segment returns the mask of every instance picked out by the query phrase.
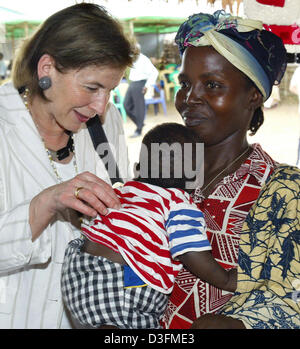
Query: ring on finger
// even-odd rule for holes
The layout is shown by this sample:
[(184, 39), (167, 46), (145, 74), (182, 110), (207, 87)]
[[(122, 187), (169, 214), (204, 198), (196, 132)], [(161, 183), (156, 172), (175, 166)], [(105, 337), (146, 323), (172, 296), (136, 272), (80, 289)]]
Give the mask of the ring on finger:
[(79, 199), (79, 196), (78, 196), (81, 189), (83, 189), (83, 187), (77, 187), (74, 192), (74, 196), (78, 199)]

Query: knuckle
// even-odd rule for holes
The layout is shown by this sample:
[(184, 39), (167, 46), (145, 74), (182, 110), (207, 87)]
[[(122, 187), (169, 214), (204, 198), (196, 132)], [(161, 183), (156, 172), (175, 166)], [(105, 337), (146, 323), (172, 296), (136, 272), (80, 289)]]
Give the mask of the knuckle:
[(91, 185), (91, 191), (97, 195), (98, 197), (102, 197), (103, 193), (103, 189), (104, 191), (103, 187), (100, 186), (99, 183), (94, 183), (94, 181)]

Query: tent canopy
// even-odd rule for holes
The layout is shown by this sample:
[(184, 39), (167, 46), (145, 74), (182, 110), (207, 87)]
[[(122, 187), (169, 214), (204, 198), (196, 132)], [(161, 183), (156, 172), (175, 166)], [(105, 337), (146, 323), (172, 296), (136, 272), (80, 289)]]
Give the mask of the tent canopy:
[(170, 17), (156, 17), (158, 16), (152, 17), (145, 16), (141, 17), (135, 17), (122, 19), (126, 26), (131, 26), (135, 34), (161, 33), (169, 33), (176, 32), (181, 24), (185, 21), (186, 18)]
[[(185, 18), (177, 18), (169, 17), (171, 18), (161, 17), (150, 17), (144, 16), (142, 17), (135, 17), (123, 19), (121, 20), (127, 28), (131, 28), (134, 33), (135, 34), (162, 33), (160, 34), (176, 32), (181, 24), (185, 21)], [(28, 36), (41, 22), (36, 20), (16, 20), (5, 23), (6, 29), (6, 38), (20, 38)]]
[(3, 23), (9, 21), (21, 20), (25, 18), (23, 13), (4, 7), (0, 6), (0, 23)]
[(31, 20), (28, 15), (26, 15), (18, 11), (13, 10), (5, 7), (0, 6), (0, 23), (5, 23), (5, 34), (6, 38), (20, 38), (28, 36), (41, 22), (37, 20)]
[(16, 20), (18, 21), (7, 22), (5, 23), (6, 33), (6, 38), (20, 38), (27, 37), (31, 32), (35, 30), (35, 28), (41, 23), (38, 21)]

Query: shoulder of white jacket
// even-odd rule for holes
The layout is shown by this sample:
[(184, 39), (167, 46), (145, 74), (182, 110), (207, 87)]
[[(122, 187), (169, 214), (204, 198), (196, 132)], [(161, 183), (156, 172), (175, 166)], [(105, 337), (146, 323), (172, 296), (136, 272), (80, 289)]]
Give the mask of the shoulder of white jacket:
[(13, 83), (10, 81), (0, 86), (0, 121), (1, 125), (9, 126), (13, 126), (20, 122), (21, 113), (23, 116), (26, 112), (26, 108), (19, 95), (18, 91), (14, 88)]
[(122, 124), (122, 117), (119, 111), (115, 105), (113, 103), (109, 102), (106, 108), (106, 110), (104, 118), (104, 122), (103, 126), (105, 130), (106, 130), (117, 127), (118, 125)]

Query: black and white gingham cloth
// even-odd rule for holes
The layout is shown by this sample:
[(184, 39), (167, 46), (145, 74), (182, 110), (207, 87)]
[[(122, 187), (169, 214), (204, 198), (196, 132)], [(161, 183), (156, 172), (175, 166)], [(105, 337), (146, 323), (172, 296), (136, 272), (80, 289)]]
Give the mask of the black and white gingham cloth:
[(66, 250), (62, 273), (61, 285), (64, 302), (70, 312), (75, 319), (85, 326), (99, 327), (104, 324), (109, 325), (113, 325), (121, 329), (139, 329), (160, 328), (159, 322), (167, 305), (168, 296), (148, 286), (132, 288), (124, 288), (124, 273), (122, 265), (114, 263), (103, 257), (93, 256), (87, 253), (81, 251), (84, 241), (81, 239), (76, 239), (70, 242)]

